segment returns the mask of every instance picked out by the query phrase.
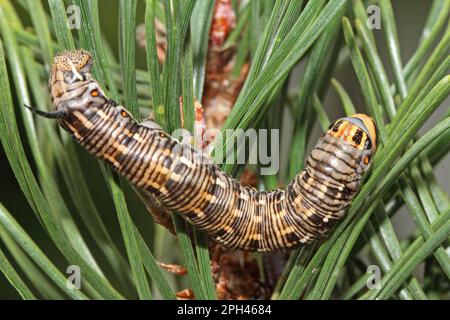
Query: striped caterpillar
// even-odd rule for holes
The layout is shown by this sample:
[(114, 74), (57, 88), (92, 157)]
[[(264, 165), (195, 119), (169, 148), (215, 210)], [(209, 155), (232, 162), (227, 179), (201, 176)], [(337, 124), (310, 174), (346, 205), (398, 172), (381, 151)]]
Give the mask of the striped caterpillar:
[(107, 98), (97, 82), (91, 75), (92, 56), (82, 49), (63, 53), (55, 57), (49, 83), (52, 101), (55, 107), (55, 112), (44, 112), (31, 107), (32, 111), (44, 117), (57, 119), (60, 125), (72, 135), (74, 139), (92, 155), (107, 162), (136, 188), (155, 201), (154, 205), (177, 211), (191, 224), (207, 232), (212, 239), (226, 247), (233, 249), (266, 252), (283, 250), (318, 239), (328, 232), (335, 222), (345, 214), (352, 199), (360, 187), (362, 175), (366, 172), (376, 148), (376, 129), (373, 119), (363, 114), (356, 114), (350, 117), (342, 118), (331, 124), (308, 156), (306, 166), (284, 190), (262, 191), (244, 186), (204, 157), (202, 152), (189, 145), (180, 143), (167, 134), (155, 123), (148, 120), (138, 124), (124, 107)]

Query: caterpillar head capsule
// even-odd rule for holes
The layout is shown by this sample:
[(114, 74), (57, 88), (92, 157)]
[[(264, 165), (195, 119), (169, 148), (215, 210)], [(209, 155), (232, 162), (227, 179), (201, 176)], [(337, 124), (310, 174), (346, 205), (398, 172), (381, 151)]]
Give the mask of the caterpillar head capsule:
[(52, 73), (60, 71), (67, 72), (82, 81), (84, 73), (90, 73), (93, 61), (90, 53), (81, 49), (79, 50), (65, 51), (55, 56), (52, 66)]
[(98, 84), (91, 76), (91, 71), (93, 60), (91, 54), (84, 50), (75, 50), (71, 51), (66, 51), (59, 54), (54, 58), (51, 75), (49, 83), (52, 100), (57, 111), (64, 111), (69, 113), (75, 110), (84, 111), (80, 109), (89, 107), (95, 105), (100, 105), (106, 102), (105, 96)]
[(87, 119), (108, 101), (104, 93), (97, 82), (92, 78), (91, 71), (93, 60), (91, 54), (84, 50), (74, 50), (70, 51), (65, 51), (55, 56), (51, 69), (51, 75), (49, 81), (49, 86), (51, 99), (55, 108), (55, 112), (44, 112), (32, 107), (28, 107), (37, 114), (41, 116), (60, 120), (62, 125), (66, 128), (70, 119), (71, 125), (75, 124), (73, 118), (78, 118)]
[(339, 119), (330, 125), (327, 133), (337, 138), (345, 141), (345, 142), (358, 150), (359, 157), (358, 161), (365, 172), (369, 166), (376, 149), (376, 126), (374, 120), (370, 117), (364, 114), (355, 114), (351, 116)]
[(45, 112), (33, 107), (27, 107), (39, 115), (48, 118), (57, 119), (62, 127), (73, 134), (77, 134), (81, 129), (91, 125), (89, 121), (100, 109), (106, 105), (117, 105), (107, 98), (97, 82), (91, 75), (91, 71), (93, 60), (91, 54), (84, 50), (73, 50), (71, 51), (65, 51), (55, 56), (51, 69), (51, 73), (49, 83), (50, 94), (55, 110), (52, 112)]

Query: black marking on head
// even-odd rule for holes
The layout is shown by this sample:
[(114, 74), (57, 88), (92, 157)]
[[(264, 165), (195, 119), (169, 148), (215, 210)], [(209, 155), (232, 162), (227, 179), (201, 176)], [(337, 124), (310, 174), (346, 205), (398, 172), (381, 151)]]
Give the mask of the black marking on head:
[(339, 130), (339, 128), (343, 121), (342, 120), (338, 120), (340, 121), (337, 121), (333, 127), (333, 129), (331, 129), (335, 132), (338, 132)]
[(369, 135), (369, 131), (362, 120), (358, 118), (354, 117), (346, 117), (342, 119), (345, 120), (355, 125), (366, 132), (367, 135)]
[(365, 142), (364, 148), (367, 150), (371, 149), (372, 147), (372, 145), (371, 140), (368, 136)]
[(361, 142), (363, 134), (363, 131), (359, 129), (357, 129), (352, 139), (358, 146)]

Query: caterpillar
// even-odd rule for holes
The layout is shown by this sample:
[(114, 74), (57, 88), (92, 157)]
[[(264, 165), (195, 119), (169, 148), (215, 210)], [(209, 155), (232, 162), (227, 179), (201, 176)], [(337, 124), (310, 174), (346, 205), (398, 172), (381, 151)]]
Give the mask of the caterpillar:
[(165, 132), (154, 122), (149, 120), (138, 123), (124, 107), (107, 98), (97, 81), (90, 75), (93, 62), (90, 52), (82, 50), (62, 52), (54, 58), (49, 83), (49, 88), (52, 102), (55, 108), (54, 112), (45, 112), (32, 107), (28, 107), (38, 115), (48, 118), (57, 119), (61, 127), (68, 131), (78, 143), (92, 155), (107, 162), (136, 188), (156, 201), (155, 205), (179, 212), (192, 225), (207, 232), (212, 239), (230, 249), (266, 252), (286, 250), (322, 238), (346, 212), (361, 183), (362, 176), (368, 169), (376, 149), (376, 127), (374, 121), (366, 114), (357, 114), (334, 121), (319, 140), (307, 158), (305, 167), (284, 190), (258, 191), (251, 187), (240, 185), (238, 181), (223, 171), (191, 145), (180, 143)]

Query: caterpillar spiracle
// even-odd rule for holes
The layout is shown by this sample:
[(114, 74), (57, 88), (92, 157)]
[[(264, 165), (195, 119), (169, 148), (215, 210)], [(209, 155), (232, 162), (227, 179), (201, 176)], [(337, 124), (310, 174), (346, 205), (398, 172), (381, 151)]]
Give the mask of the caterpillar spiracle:
[(367, 171), (376, 149), (376, 129), (374, 121), (364, 114), (338, 119), (319, 140), (307, 158), (305, 167), (284, 190), (261, 191), (242, 185), (210, 161), (203, 159), (202, 152), (187, 144), (181, 144), (163, 131), (156, 123), (149, 121), (138, 123), (124, 107), (107, 98), (98, 83), (91, 75), (92, 57), (86, 50), (75, 50), (62, 53), (55, 57), (49, 83), (51, 98), (55, 108), (55, 112), (45, 112), (30, 108), (34, 112), (44, 117), (57, 119), (60, 125), (71, 134), (76, 141), (92, 155), (108, 163), (137, 189), (155, 198), (165, 208), (179, 212), (189, 223), (206, 232), (213, 240), (231, 249), (265, 252), (284, 250), (316, 240), (328, 232), (335, 222), (345, 214), (354, 196), (358, 192), (363, 174)]

